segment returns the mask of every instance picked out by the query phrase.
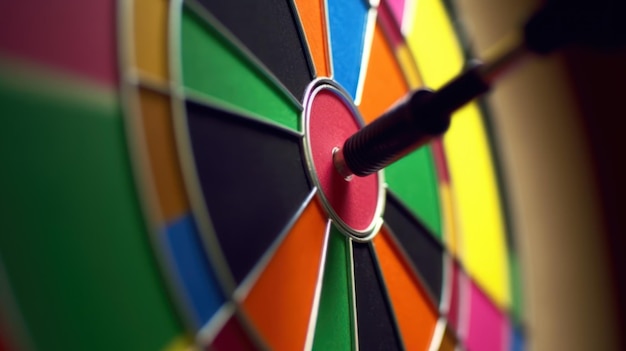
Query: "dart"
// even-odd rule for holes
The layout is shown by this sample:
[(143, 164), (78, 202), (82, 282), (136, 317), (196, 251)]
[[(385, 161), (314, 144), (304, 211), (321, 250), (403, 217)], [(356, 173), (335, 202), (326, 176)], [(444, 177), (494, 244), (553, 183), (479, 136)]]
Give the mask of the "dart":
[(624, 19), (624, 4), (612, 1), (599, 1), (590, 6), (584, 1), (574, 1), (550, 0), (529, 19), (520, 34), (512, 34), (491, 52), (491, 57), (482, 62), (476, 61), (464, 72), (437, 91), (422, 89), (412, 92), (375, 121), (351, 136), (333, 156), (335, 167), (339, 173), (347, 179), (353, 175), (366, 176), (378, 171), (414, 150), (430, 142), (434, 138), (441, 136), (450, 126), (452, 114), (467, 103), (489, 91), (494, 83), (525, 57), (530, 54), (545, 55), (567, 45), (576, 44), (600, 50), (613, 50), (623, 47), (626, 42), (626, 23)]

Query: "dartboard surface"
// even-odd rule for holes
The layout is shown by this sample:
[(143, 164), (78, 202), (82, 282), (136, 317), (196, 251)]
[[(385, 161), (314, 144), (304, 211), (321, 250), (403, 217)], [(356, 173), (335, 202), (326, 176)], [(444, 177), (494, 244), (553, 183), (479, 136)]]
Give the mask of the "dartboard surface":
[(52, 4), (0, 6), (0, 50), (0, 103), (11, 119), (0, 131), (0, 151), (0, 160), (5, 169), (0, 177), (2, 223), (11, 235), (0, 235), (0, 294), (3, 319), (17, 322), (0, 324), (0, 348), (67, 349), (249, 349), (520, 350), (524, 343), (518, 258), (507, 220), (484, 109), (473, 103), (458, 112), (447, 135), (372, 176), (344, 180), (333, 168), (333, 152), (349, 136), (384, 112), (411, 90), (426, 86), (436, 89), (460, 72), (466, 61), (451, 3), (434, 0), (410, 1), (319, 0), (217, 1), (201, 0), (63, 1)]

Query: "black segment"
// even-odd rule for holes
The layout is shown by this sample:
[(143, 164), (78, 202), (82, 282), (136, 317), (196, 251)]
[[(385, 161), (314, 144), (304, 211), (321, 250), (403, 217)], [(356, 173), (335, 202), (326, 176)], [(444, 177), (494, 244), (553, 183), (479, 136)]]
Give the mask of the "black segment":
[(405, 252), (429, 290), (438, 306), (441, 299), (443, 276), (443, 255), (444, 249), (432, 233), (429, 233), (425, 226), (416, 219), (399, 201), (395, 196), (388, 192), (384, 219), (390, 230), (391, 234)]
[(220, 110), (187, 101), (187, 118), (194, 159), (202, 193), (215, 231), (225, 257), (237, 283), (241, 282), (266, 250), (283, 230), (302, 206), (310, 191), (304, 166), (299, 137), (261, 123)]
[(386, 294), (372, 254), (370, 244), (353, 243), (354, 273), (356, 296), (357, 324), (359, 349), (364, 351), (371, 350), (401, 350), (402, 348)]
[(287, 88), (299, 101), (303, 98), (305, 89), (313, 76), (308, 65), (307, 55), (300, 36), (300, 29), (288, 0), (197, 0), (240, 40)]

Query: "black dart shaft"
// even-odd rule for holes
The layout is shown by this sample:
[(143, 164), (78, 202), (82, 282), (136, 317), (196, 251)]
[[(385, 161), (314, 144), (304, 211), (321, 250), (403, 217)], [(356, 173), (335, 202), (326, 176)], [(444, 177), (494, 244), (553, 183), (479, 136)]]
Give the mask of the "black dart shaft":
[(452, 113), (472, 100), (487, 92), (493, 83), (528, 53), (546, 54), (568, 44), (575, 43), (599, 49), (611, 50), (623, 47), (626, 43), (626, 18), (624, 8), (626, 1), (606, 0), (598, 0), (591, 6), (588, 1), (578, 0), (551, 0), (530, 19), (523, 28), (521, 35), (511, 37), (513, 41), (505, 41), (504, 47), (497, 47), (496, 54), (482, 65), (477, 63), (436, 92), (428, 89), (414, 91), (373, 122), (347, 139), (342, 147), (334, 153), (335, 169), (348, 180), (352, 175), (366, 176), (380, 170), (435, 138), (443, 134), (449, 127)]
[(384, 114), (346, 140), (342, 148), (335, 152), (334, 157), (335, 168), (346, 179), (354, 175), (363, 177), (376, 172), (445, 133), (450, 125), (452, 113), (479, 96), (489, 91), (491, 84), (507, 71), (527, 53), (525, 43), (514, 39), (504, 41), (504, 45), (497, 48), (495, 58), (487, 63), (474, 62), (466, 71), (435, 92), (429, 89), (422, 89), (412, 92)]
[(374, 173), (445, 132), (449, 127), (452, 113), (479, 95), (489, 90), (489, 84), (483, 77), (483, 65), (477, 64), (436, 92), (426, 89), (421, 89), (413, 92), (378, 119), (356, 133), (347, 140), (341, 150), (335, 154), (335, 161), (337, 168), (343, 176), (347, 178), (352, 174), (359, 176), (365, 176)]

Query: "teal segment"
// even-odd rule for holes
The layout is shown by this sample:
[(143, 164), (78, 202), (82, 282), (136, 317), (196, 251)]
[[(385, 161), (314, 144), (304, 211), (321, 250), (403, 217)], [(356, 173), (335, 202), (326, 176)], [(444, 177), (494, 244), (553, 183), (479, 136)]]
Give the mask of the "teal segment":
[(439, 240), (443, 240), (441, 212), (438, 189), (439, 187), (434, 162), (430, 148), (426, 147), (408, 155), (385, 169), (385, 178), (391, 190), (404, 204)]
[(35, 348), (39, 350), (160, 350), (182, 334), (182, 327), (175, 313), (157, 267), (140, 209), (129, 161), (121, 110), (113, 92), (92, 91), (65, 81), (49, 83), (49, 91), (39, 82), (7, 77), (0, 71), (0, 105), (2, 109), (0, 132), (0, 219), (0, 255), (17, 304)]
[(354, 100), (355, 99), (362, 67), (361, 66), (364, 49), (367, 20), (368, 7), (365, 1), (361, 0), (327, 0), (333, 71), (333, 78), (345, 88)]

